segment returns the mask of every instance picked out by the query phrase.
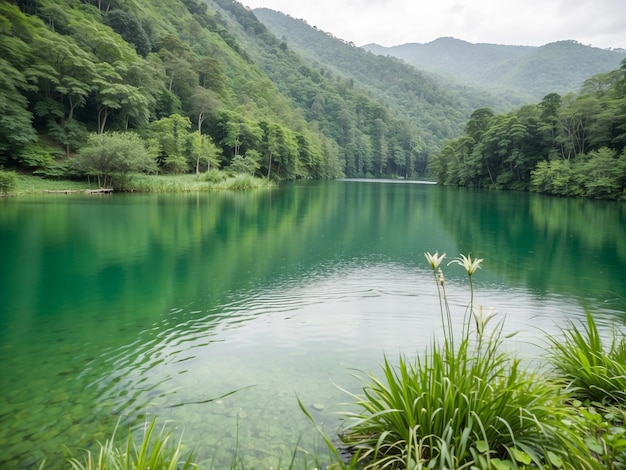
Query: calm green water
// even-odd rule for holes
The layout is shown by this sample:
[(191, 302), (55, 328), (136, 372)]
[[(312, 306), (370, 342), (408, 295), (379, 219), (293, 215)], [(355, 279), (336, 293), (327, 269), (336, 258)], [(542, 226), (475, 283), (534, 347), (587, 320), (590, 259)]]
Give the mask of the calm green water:
[[(339, 181), (284, 184), (274, 191), (171, 195), (55, 196), (0, 199), (0, 468), (34, 468), (45, 457), (52, 468), (62, 468), (66, 446), (77, 452), (107, 438), (120, 419), (122, 431), (155, 415), (171, 430), (202, 459), (215, 459), (215, 468), (228, 467), (237, 448), (249, 467), (268, 468), (288, 461), (297, 444), (314, 452), (320, 440), (297, 406), (297, 396), (332, 434), (339, 424), (333, 412), (346, 408), (349, 397), (337, 387), (359, 391), (353, 368), (375, 373), (384, 354), (418, 353), (440, 329), (436, 289), (422, 253), (443, 250), (451, 257), (470, 252), (486, 261), (476, 277), (477, 302), (506, 316), (506, 330), (521, 331), (510, 347), (532, 358), (545, 332), (555, 332), (569, 320), (582, 319), (585, 307), (591, 308), (601, 325), (626, 325), (626, 205), (550, 198), (516, 193), (470, 191), (419, 184)], [(445, 268), (448, 290), (457, 320), (462, 317), (468, 291), (464, 274), (457, 265)], [(200, 403), (245, 387), (250, 387), (218, 400)]]

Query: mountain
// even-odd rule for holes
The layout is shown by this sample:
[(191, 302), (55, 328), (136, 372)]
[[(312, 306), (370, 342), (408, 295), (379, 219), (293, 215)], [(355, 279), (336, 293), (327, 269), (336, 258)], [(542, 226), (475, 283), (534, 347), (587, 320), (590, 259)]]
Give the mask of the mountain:
[(52, 177), (77, 176), (72, 160), (97, 134), (134, 132), (146, 145), (158, 163), (160, 172), (185, 173), (201, 167), (239, 168), (246, 160), (258, 175), (277, 179), (314, 178), (335, 178), (341, 176), (398, 176), (409, 177), (424, 174), (429, 154), (438, 148), (442, 138), (458, 134), (466, 113), (455, 109), (451, 97), (421, 89), (442, 129), (418, 125), (344, 75), (327, 66), (314, 66), (270, 31), (247, 8), (233, 0), (136, 0), (125, 2), (114, 0), (14, 0), (0, 5), (0, 166)]
[[(251, 60), (258, 64), (284, 95), (290, 98), (293, 106), (298, 108), (304, 118), (336, 143), (346, 176), (393, 176), (412, 177), (424, 174), (429, 154), (438, 148), (444, 135), (455, 135), (461, 128), (465, 116), (453, 108), (449, 97), (437, 94), (430, 97), (433, 102), (447, 102), (451, 118), (440, 112), (439, 130), (434, 130), (407, 116), (401, 109), (395, 108), (350, 77), (331, 66), (310, 61), (292, 44), (280, 39), (258, 20), (254, 13), (239, 3), (226, 0), (211, 0), (209, 4), (214, 5), (221, 17), (228, 21), (229, 30), (244, 47)], [(434, 111), (432, 121), (436, 119)], [(450, 125), (451, 119), (457, 119)]]
[(509, 109), (522, 103), (516, 96), (509, 96), (504, 100), (486, 91), (449, 79), (444, 79), (432, 73), (421, 71), (395, 58), (376, 55), (309, 25), (305, 21), (296, 19), (277, 11), (262, 8), (253, 10), (255, 15), (277, 37), (306, 60), (314, 68), (327, 70), (350, 81), (353, 86), (366, 91), (373, 97), (386, 103), (390, 109), (417, 125), (424, 133), (430, 150), (438, 148), (444, 140), (459, 133), (472, 111), (481, 107), (489, 107), (499, 110)]
[(475, 44), (446, 36), (425, 44), (414, 43), (388, 47), (372, 44), (364, 45), (364, 49), (376, 54), (395, 57), (420, 69), (443, 74), (476, 86), (505, 90), (526, 96), (529, 101), (536, 101), (553, 92), (561, 94), (579, 91), (585, 80), (594, 75), (601, 73), (606, 73), (619, 67), (620, 63), (626, 56), (626, 50), (606, 50), (583, 45), (574, 41), (561, 41), (544, 45), (540, 47), (487, 44)]

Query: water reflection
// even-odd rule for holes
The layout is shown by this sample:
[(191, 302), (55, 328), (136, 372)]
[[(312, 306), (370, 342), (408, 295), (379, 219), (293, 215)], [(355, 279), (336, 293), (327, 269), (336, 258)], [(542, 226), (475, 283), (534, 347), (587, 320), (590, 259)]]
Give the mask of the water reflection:
[(626, 262), (626, 206), (622, 203), (562, 199), (522, 193), (474, 191), (445, 188), (450, 190), (438, 190), (432, 194), (438, 202), (442, 222), (449, 232), (456, 234), (460, 251), (473, 253), (486, 259), (488, 278), (496, 283), (509, 284), (526, 288), (541, 298), (557, 293), (566, 297), (571, 297), (592, 308), (607, 309), (620, 321), (626, 321), (618, 312), (625, 310), (626, 276), (622, 273)]

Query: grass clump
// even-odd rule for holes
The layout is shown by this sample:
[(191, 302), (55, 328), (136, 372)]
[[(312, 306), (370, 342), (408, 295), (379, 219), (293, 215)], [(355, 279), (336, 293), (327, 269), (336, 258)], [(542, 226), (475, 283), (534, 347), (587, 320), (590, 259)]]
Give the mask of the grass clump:
[(156, 418), (149, 423), (145, 423), (143, 439), (137, 444), (130, 433), (125, 446), (118, 446), (115, 441), (116, 427), (110, 439), (100, 444), (100, 448), (97, 454), (93, 454), (88, 450), (82, 458), (71, 457), (69, 461), (70, 467), (75, 470), (184, 470), (197, 467), (192, 461), (192, 456), (183, 459), (182, 442), (171, 442), (171, 433), (165, 433), (164, 428), (156, 434)]
[(549, 361), (558, 377), (573, 397), (571, 405), (578, 412), (585, 429), (585, 443), (597, 460), (603, 464), (604, 468), (619, 469), (626, 469), (626, 337), (614, 329), (608, 344), (603, 341), (592, 315), (587, 311), (586, 323), (580, 327), (572, 322), (562, 332), (561, 337), (549, 337)]
[(147, 192), (202, 192), (220, 190), (245, 190), (272, 187), (273, 184), (264, 179), (245, 174), (230, 175), (226, 172), (217, 170), (212, 170), (202, 178), (197, 179), (195, 175), (134, 175), (123, 189), (128, 191)]
[(4, 195), (12, 193), (16, 190), (18, 181), (16, 173), (11, 171), (7, 171), (0, 169), (0, 194), (4, 194)]
[(82, 192), (88, 189), (98, 189), (98, 185), (94, 182), (67, 180), (60, 180), (41, 177), (41, 176), (17, 173), (17, 186), (15, 190), (15, 195), (37, 194), (49, 191), (71, 191)]
[(591, 314), (587, 312), (586, 323), (580, 327), (571, 322), (561, 337), (549, 337), (550, 349), (550, 361), (559, 376), (565, 381), (567, 386), (576, 397), (583, 400), (589, 400), (605, 404), (611, 404), (626, 405), (626, 337), (614, 331), (609, 345), (605, 345), (596, 324)]
[(445, 290), (445, 281), (440, 265), (446, 255), (425, 255), (432, 269), (438, 290), (444, 338), (442, 342), (433, 341), (426, 353), (413, 361), (402, 356), (394, 366), (386, 357), (382, 366), (383, 379), (370, 374), (365, 377), (362, 395), (353, 395), (358, 411), (345, 413), (347, 426), (340, 435), (342, 444), (353, 458), (349, 464), (338, 461), (338, 465), (345, 468), (428, 469), (593, 468), (596, 464), (582, 438), (578, 422), (556, 383), (538, 379), (536, 374), (523, 368), (519, 360), (502, 350), (503, 323), (499, 322), (491, 329), (492, 317), (474, 309), (472, 277), (483, 261), (463, 256), (453, 261), (465, 268), (470, 280), (470, 302), (467, 308), (460, 337), (455, 337)]
[[(205, 192), (219, 190), (244, 190), (266, 188), (272, 188), (275, 184), (265, 179), (244, 174), (234, 175), (224, 171), (216, 170), (210, 170), (205, 177), (199, 179), (194, 175), (189, 174), (181, 175), (153, 175), (137, 174), (127, 175), (124, 181), (116, 181), (116, 191), (139, 192), (175, 193), (190, 192)], [(93, 182), (50, 179), (0, 170), (0, 194), (8, 193), (20, 195), (42, 193), (48, 191), (68, 191), (77, 192), (89, 189), (97, 189), (98, 185)], [(5, 184), (3, 177), (8, 174)], [(12, 181), (16, 178), (15, 185)]]
[(217, 169), (211, 169), (205, 173), (203, 177), (204, 180), (210, 183), (215, 184), (219, 183), (227, 179), (228, 175), (224, 172)]
[(241, 173), (233, 176), (215, 185), (216, 189), (237, 190), (242, 191), (267, 187), (271, 187), (273, 184), (264, 179), (257, 178), (249, 174)]

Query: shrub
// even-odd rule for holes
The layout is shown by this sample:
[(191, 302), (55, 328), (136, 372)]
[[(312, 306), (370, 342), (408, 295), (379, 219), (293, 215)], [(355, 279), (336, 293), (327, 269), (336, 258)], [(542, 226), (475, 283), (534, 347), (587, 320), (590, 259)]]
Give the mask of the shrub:
[(37, 143), (33, 143), (26, 146), (22, 155), (21, 162), (24, 166), (35, 168), (46, 169), (55, 166), (57, 161), (66, 155), (58, 149), (39, 142)]
[(249, 174), (239, 174), (227, 182), (226, 189), (239, 190), (245, 190), (252, 189), (258, 186), (253, 176)]
[(12, 171), (5, 171), (0, 169), (0, 194), (8, 194), (16, 190), (17, 186), (17, 181), (18, 181), (16, 173)]
[(229, 168), (230, 171), (235, 174), (246, 174), (253, 175), (260, 166), (256, 159), (247, 155), (245, 156), (237, 155), (232, 158)]
[(139, 172), (154, 173), (157, 169), (155, 160), (146, 147), (144, 141), (134, 132), (114, 133), (94, 134), (89, 136), (87, 144), (82, 148), (71, 162), (71, 167), (80, 173), (97, 177), (99, 187), (110, 187), (116, 184), (120, 187), (127, 183), (126, 178), (132, 173)]
[(212, 169), (208, 171), (207, 171), (204, 176), (204, 180), (211, 183), (219, 183), (223, 181), (227, 178), (227, 175), (223, 172), (217, 169)]

